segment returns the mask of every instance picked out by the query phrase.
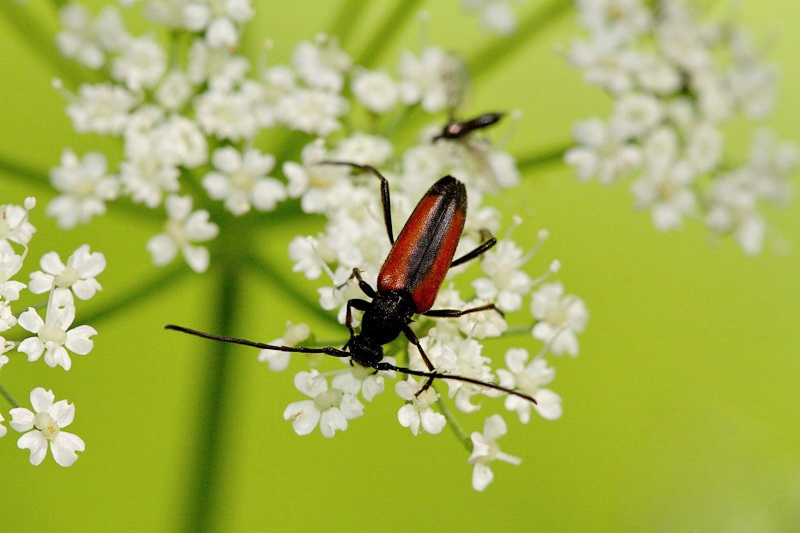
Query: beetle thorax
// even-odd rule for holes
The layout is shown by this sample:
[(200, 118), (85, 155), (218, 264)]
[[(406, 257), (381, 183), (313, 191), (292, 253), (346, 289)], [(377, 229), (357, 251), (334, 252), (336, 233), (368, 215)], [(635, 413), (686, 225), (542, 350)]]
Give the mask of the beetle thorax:
[(382, 345), (392, 341), (399, 336), (403, 329), (409, 322), (414, 312), (413, 299), (404, 291), (387, 291), (379, 292), (363, 315), (361, 327), (361, 337), (368, 339), (374, 344)]

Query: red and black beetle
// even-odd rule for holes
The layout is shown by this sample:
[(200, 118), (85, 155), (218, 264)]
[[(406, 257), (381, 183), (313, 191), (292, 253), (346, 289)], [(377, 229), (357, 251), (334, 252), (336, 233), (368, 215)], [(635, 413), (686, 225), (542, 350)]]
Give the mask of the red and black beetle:
[[(429, 379), (417, 395), (428, 388), (434, 379), (456, 380), (502, 391), (536, 403), (532, 397), (522, 392), (468, 377), (437, 372), (421, 346), (419, 339), (409, 325), (415, 313), (431, 317), (452, 318), (475, 312), (491, 310), (501, 313), (492, 303), (464, 310), (446, 309), (431, 309), (448, 270), (481, 255), (496, 244), (496, 239), (484, 231), (484, 242), (472, 251), (453, 261), (455, 252), (463, 230), (467, 212), (467, 198), (465, 185), (452, 176), (443, 177), (432, 186), (421, 199), (395, 241), (392, 229), (388, 180), (373, 166), (343, 162), (329, 161), (321, 164), (345, 165), (372, 174), (380, 179), (384, 221), (392, 247), (379, 273), (377, 290), (361, 278), (359, 270), (354, 269), (350, 279), (357, 279), (360, 288), (371, 301), (352, 299), (347, 302), (346, 323), (351, 336), (342, 349), (332, 347), (314, 348), (277, 346), (229, 337), (219, 336), (169, 324), (166, 328), (210, 339), (272, 350), (296, 353), (320, 353), (342, 358), (349, 357), (353, 363), (379, 370), (394, 371)], [(429, 372), (399, 367), (383, 361), (384, 355), (382, 346), (396, 339), (401, 333), (416, 346)], [(360, 332), (356, 333), (352, 323), (352, 309), (363, 311)]]

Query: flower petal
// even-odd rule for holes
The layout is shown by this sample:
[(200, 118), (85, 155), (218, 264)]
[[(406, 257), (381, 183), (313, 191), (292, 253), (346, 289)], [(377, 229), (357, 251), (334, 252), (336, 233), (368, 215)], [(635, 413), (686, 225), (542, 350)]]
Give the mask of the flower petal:
[(17, 444), (20, 449), (30, 449), (30, 463), (35, 466), (40, 464), (45, 458), (47, 450), (47, 441), (38, 430), (33, 430), (23, 435), (18, 439)]
[(19, 407), (10, 410), (10, 412), (12, 419), (9, 424), (13, 429), (19, 432), (27, 431), (33, 428), (34, 420), (34, 413), (26, 408)]
[(37, 413), (44, 412), (49, 412), (53, 405), (54, 399), (54, 393), (50, 390), (46, 390), (41, 387), (36, 387), (30, 394), (30, 400), (35, 412)]
[(76, 435), (67, 432), (61, 431), (51, 443), (51, 450), (56, 463), (64, 467), (71, 466), (77, 459), (76, 451), (85, 451), (85, 442)]
[(77, 354), (84, 355), (89, 353), (93, 347), (93, 341), (89, 337), (98, 333), (93, 327), (86, 325), (82, 325), (67, 331), (67, 340), (65, 344), (68, 349)]
[(29, 337), (21, 342), (17, 348), (19, 352), (28, 354), (28, 361), (34, 361), (40, 358), (45, 348), (44, 343), (37, 337)]
[(55, 403), (49, 412), (60, 428), (63, 428), (70, 425), (74, 420), (75, 410), (74, 404), (69, 404), (67, 400), (62, 400)]
[(480, 462), (475, 464), (474, 471), (473, 469), (472, 484), (473, 488), (478, 491), (482, 491), (493, 481), (493, 472), (487, 464)]
[(292, 420), (293, 429), (299, 435), (307, 435), (315, 428), (320, 419), (320, 413), (317, 409), (312, 400), (302, 400), (288, 405), (283, 414), (285, 420)]
[(343, 431), (347, 429), (348, 425), (347, 419), (340, 409), (335, 407), (327, 410), (321, 414), (320, 429), (323, 435), (327, 438), (332, 438), (337, 430)]

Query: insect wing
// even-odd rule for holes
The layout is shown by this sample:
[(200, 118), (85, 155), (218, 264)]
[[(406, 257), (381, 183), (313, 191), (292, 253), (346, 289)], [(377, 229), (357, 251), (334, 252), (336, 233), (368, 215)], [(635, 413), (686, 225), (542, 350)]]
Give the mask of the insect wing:
[(467, 204), (466, 190), (463, 184), (451, 176), (446, 176), (433, 185), (422, 198), (407, 221), (385, 261), (378, 276), (378, 291), (403, 290), (411, 294), (418, 313), (424, 313), (430, 309), (449, 269), (464, 227)]

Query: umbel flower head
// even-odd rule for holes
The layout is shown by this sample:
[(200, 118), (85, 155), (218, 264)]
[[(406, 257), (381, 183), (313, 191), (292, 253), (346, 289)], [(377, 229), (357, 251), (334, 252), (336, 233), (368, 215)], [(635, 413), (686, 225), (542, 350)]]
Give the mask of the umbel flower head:
[[(67, 112), (77, 132), (119, 137), (124, 156), (115, 170), (100, 153), (81, 156), (68, 149), (50, 178), (62, 194), (48, 209), (64, 228), (86, 222), (125, 197), (141, 208), (166, 210), (163, 230), (146, 243), (155, 265), (167, 265), (180, 253), (193, 270), (204, 273), (215, 259), (205, 244), (226, 230), (217, 221), (263, 215), (289, 198), (297, 198), (303, 212), (324, 216), (325, 228), (313, 236), (297, 236), (288, 249), (296, 270), (311, 279), (330, 278), (319, 288), (320, 306), (346, 321), (348, 299), (364, 297), (357, 282), (346, 279), (355, 268), (363, 272), (363, 279), (372, 285), (389, 250), (377, 181), (325, 161), (342, 161), (375, 166), (387, 171), (395, 220), (405, 220), (423, 193), (438, 179), (450, 173), (466, 185), (470, 205), (458, 255), (473, 249), (500, 228), (500, 212), (481, 206), (484, 195), (517, 185), (520, 176), (512, 156), (482, 135), (434, 141), (446, 118), (462, 104), (467, 80), (464, 61), (434, 45), (401, 52), (396, 70), (358, 66), (333, 37), (322, 35), (296, 45), (288, 65), (259, 64), (256, 70), (236, 49), (242, 27), (253, 15), (251, 2), (244, 0), (213, 7), (205, 2), (191, 2), (180, 8), (171, 2), (149, 1), (146, 14), (157, 24), (189, 34), (185, 57), (173, 62), (154, 34), (130, 35), (113, 7), (94, 17), (84, 9), (63, 10), (62, 52), (92, 68), (108, 65), (104, 82), (82, 84), (72, 93), (55, 84), (68, 100)], [(509, 330), (504, 313), (519, 313), (527, 331), (537, 320), (524, 306), (545, 276), (534, 279), (523, 269), (535, 250), (525, 251), (510, 238), (510, 232), (486, 259), (483, 277), (471, 295), (449, 287), (439, 295), (437, 306), (485, 310), (447, 320), (420, 319), (414, 327), (439, 370), (486, 381), (498, 380), (481, 342)], [(82, 247), (64, 265), (55, 253), (46, 256), (31, 282), (34, 292), (49, 292), (55, 302), (43, 321), (32, 308), (19, 319), (32, 334), (18, 349), (69, 369), (68, 349), (84, 354), (91, 346), (85, 329), (69, 330), (74, 314), (66, 296), (88, 297), (101, 286), (93, 278), (104, 268), (101, 260)], [(380, 396), (395, 373), (348, 365), (323, 374), (315, 368), (295, 374), (295, 386), (309, 398), (291, 403), (283, 414), (298, 434), (310, 434), (318, 425), (324, 437), (331, 437), (364, 413), (364, 405)], [(440, 434), (447, 421), (443, 411), (448, 395), (462, 413), (475, 413), (482, 407), (479, 398), (497, 396), (478, 386), (449, 382), (446, 395), (432, 388), (418, 394), (425, 382), (411, 378), (397, 382), (398, 421), (414, 433)], [(275, 129), (291, 131), (303, 141), (299, 156), (280, 159), (263, 148), (260, 133)], [(421, 109), (432, 125), (422, 127), (412, 146), (397, 147), (391, 136), (394, 126)], [(316, 342), (308, 326), (291, 324), (276, 344), (294, 346)], [(418, 368), (422, 364), (417, 347), (404, 347), (383, 361)], [(510, 16), (499, 5), (485, 8), (486, 20), (501, 32), (511, 31)], [(263, 350), (258, 357), (276, 371), (287, 368), (291, 360), (285, 352)], [(327, 364), (317, 358), (307, 358), (309, 365)], [(582, 325), (564, 334), (571, 340)], [(350, 318), (358, 328), (360, 311)], [(453, 278), (467, 267), (451, 272)], [(569, 352), (577, 354), (576, 341)]]
[(614, 100), (613, 113), (608, 121), (595, 117), (576, 124), (573, 135), (578, 144), (567, 152), (564, 160), (575, 169), (580, 180), (596, 179), (605, 186), (635, 175), (631, 188), (638, 208), (650, 210), (653, 224), (660, 232), (678, 229), (686, 219), (700, 218), (715, 237), (732, 235), (747, 254), (759, 254), (768, 230), (760, 209), (762, 204), (783, 204), (790, 194), (789, 177), (797, 165), (797, 149), (791, 144), (777, 140), (763, 129), (754, 133), (749, 157), (741, 160), (724, 157), (726, 141), (723, 131), (724, 124), (739, 115), (751, 121), (762, 121), (770, 115), (775, 98), (776, 67), (763, 62), (744, 29), (723, 21), (697, 20), (691, 6), (681, 0), (661, 0), (652, 3), (641, 0), (582, 0), (577, 3), (581, 19), (589, 34), (589, 40), (575, 40), (568, 59), (584, 72), (584, 81), (604, 88)]

